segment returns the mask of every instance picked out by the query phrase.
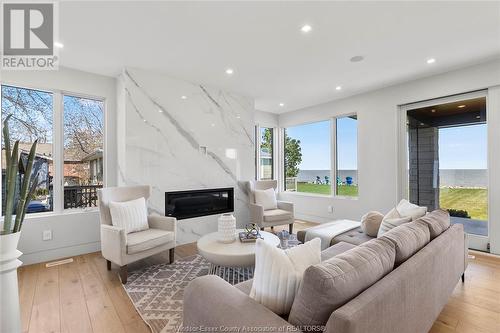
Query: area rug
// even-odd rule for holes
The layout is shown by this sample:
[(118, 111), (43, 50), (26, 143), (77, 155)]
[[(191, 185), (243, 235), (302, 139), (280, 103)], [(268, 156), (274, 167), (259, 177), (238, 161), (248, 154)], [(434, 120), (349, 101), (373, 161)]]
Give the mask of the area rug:
[(208, 274), (209, 264), (204, 258), (199, 255), (196, 255), (177, 260), (172, 264), (167, 263), (151, 266), (138, 271), (133, 272), (129, 275), (127, 284), (123, 286), (143, 320), (149, 325), (153, 333), (177, 332), (179, 327), (182, 323), (183, 299), (183, 294), (188, 283), (197, 277)]
[[(176, 260), (172, 265), (168, 263), (155, 265), (136, 271), (130, 272), (127, 284), (123, 286), (135, 307), (142, 318), (151, 329), (153, 333), (174, 333), (178, 331), (179, 327), (182, 323), (183, 307), (183, 297), (184, 291), (189, 282), (199, 276), (208, 275), (210, 266), (208, 261), (199, 255), (196, 255)], [(297, 239), (295, 234), (291, 234), (288, 243), (288, 248), (296, 246), (300, 243)], [(244, 276), (240, 281), (252, 278), (251, 274)], [(231, 273), (225, 272), (225, 276), (233, 276), (239, 272)], [(219, 277), (224, 278), (220, 272)]]

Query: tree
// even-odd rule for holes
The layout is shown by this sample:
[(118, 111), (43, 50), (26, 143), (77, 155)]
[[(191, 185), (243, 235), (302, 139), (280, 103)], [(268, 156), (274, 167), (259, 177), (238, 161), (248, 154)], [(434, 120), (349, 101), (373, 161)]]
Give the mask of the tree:
[(261, 151), (264, 147), (264, 149), (268, 149), (268, 150), (272, 155), (272, 133), (271, 128), (264, 128), (264, 132), (262, 133), (261, 146)]
[[(285, 150), (284, 154), (285, 166), (285, 171), (286, 177), (296, 177), (300, 170), (298, 167), (302, 160), (302, 156), (300, 144), (300, 140), (294, 139), (288, 136), (285, 130)], [(262, 134), (261, 144), (261, 148), (267, 148), (272, 154), (272, 132), (270, 128), (265, 128)]]
[(285, 130), (285, 150), (284, 155), (285, 171), (286, 177), (296, 177), (300, 170), (298, 167), (302, 160), (302, 156), (300, 144), (300, 140), (294, 139), (288, 136)]

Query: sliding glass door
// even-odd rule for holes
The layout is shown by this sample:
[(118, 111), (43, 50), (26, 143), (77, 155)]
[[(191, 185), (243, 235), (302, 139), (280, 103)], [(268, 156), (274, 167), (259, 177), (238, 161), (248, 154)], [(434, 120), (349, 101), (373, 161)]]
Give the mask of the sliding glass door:
[(439, 208), (447, 210), (450, 214), (452, 224), (462, 224), (466, 233), (470, 235), (470, 247), (482, 250), (488, 250), (489, 231), (488, 196), (488, 161), (486, 96), (479, 94), (473, 94), (405, 106), (403, 115), (406, 119), (407, 193), (409, 200), (416, 204), (427, 207), (429, 211)]

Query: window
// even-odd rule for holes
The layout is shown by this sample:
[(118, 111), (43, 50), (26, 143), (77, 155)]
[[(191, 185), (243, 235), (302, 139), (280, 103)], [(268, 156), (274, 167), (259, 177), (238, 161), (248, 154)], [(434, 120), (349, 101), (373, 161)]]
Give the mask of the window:
[[(1, 99), (2, 123), (8, 115), (12, 115), (9, 125), (11, 144), (12, 146), (15, 140), (19, 140), (19, 148), (21, 157), (27, 156), (34, 141), (38, 139), (35, 162), (33, 167), (34, 173), (38, 175), (38, 185), (35, 191), (34, 196), (28, 205), (27, 214), (38, 212), (53, 211), (53, 179), (55, 171), (53, 157), (53, 94), (46, 92), (2, 85), (1, 90)], [(6, 201), (5, 190), (5, 173), (6, 169), (5, 148), (5, 143), (2, 133), (2, 215), (4, 214)]]
[(273, 148), (274, 144), (273, 135), (273, 128), (263, 128), (258, 129), (260, 130), (260, 153), (259, 174), (261, 180), (270, 180), (274, 178), (273, 157)]
[(331, 191), (331, 120), (318, 122), (291, 127), (285, 129), (284, 138), (284, 157), (285, 191), (291, 191), (330, 195)]
[(75, 208), (92, 207), (97, 205), (97, 188), (102, 187), (103, 177), (103, 114), (104, 102), (96, 100), (66, 95), (63, 97), (64, 109), (64, 165), (63, 169), (64, 197), (64, 209), (71, 208)]
[[(97, 189), (103, 186), (103, 172), (104, 104), (103, 100), (84, 98), (58, 92), (48, 92), (2, 85), (1, 90), (2, 122), (8, 115), (13, 114), (9, 124), (11, 140), (19, 140), (21, 156), (26, 155), (35, 139), (38, 139), (36, 158), (34, 168), (38, 175), (39, 184), (29, 205), (27, 213), (32, 213), (54, 211), (71, 208), (97, 207)], [(5, 144), (2, 136), (2, 213), (4, 212), (5, 198)], [(57, 152), (63, 152), (61, 157)]]
[(336, 119), (336, 162), (337, 166), (336, 177), (336, 194), (339, 196), (347, 196), (358, 197), (358, 183), (357, 160), (357, 117), (356, 115)]

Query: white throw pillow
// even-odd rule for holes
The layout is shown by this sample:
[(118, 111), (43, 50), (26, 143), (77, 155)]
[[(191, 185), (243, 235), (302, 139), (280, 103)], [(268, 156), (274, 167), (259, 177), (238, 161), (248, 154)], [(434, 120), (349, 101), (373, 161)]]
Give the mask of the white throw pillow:
[(292, 306), (295, 296), (303, 277), (305, 270), (310, 266), (320, 263), (321, 259), (321, 240), (318, 238), (295, 247), (285, 250), (276, 247), (260, 239), (256, 241), (255, 262), (255, 268), (253, 282), (250, 294), (250, 297), (268, 308), (279, 315), (288, 314)]
[(126, 234), (149, 229), (147, 214), (146, 201), (144, 197), (141, 198), (124, 202), (110, 202), (109, 205), (112, 222), (113, 226), (125, 229)]
[(277, 203), (276, 194), (274, 188), (268, 188), (270, 189), (262, 190), (256, 190), (254, 191), (255, 199), (255, 203), (258, 205), (263, 206), (264, 210), (268, 210), (277, 209)]
[(390, 218), (384, 219), (382, 222), (378, 231), (377, 238), (380, 237), (386, 232), (392, 229), (405, 223), (408, 223), (412, 221), (412, 219), (409, 215), (408, 217)]
[(383, 220), (388, 219), (396, 218), (400, 218), (401, 216), (396, 209), (397, 208), (393, 208), (384, 216)]
[(411, 217), (413, 221), (419, 218), (424, 216), (427, 212), (427, 207), (423, 206), (419, 206), (411, 203), (407, 200), (406, 199), (402, 199), (396, 207), (396, 209), (401, 217)]

